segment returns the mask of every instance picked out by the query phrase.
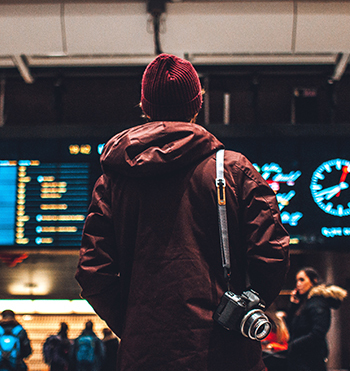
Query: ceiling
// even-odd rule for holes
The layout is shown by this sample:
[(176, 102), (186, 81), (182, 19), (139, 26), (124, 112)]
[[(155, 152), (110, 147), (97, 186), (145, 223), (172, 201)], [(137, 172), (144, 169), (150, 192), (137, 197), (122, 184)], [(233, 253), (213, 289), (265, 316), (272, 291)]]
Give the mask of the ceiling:
[(78, 0), (59, 1), (49, 0), (0, 0), (0, 72), (16, 67), (26, 82), (34, 82), (31, 71), (37, 68), (140, 66), (146, 65), (160, 52), (172, 53), (186, 58), (196, 65), (237, 65), (268, 64), (273, 65), (328, 64), (334, 66), (334, 80), (340, 79), (348, 64), (350, 49), (350, 1), (315, 1), (311, 0), (293, 1), (288, 0), (228, 1), (217, 0), (149, 1), (88, 1)]

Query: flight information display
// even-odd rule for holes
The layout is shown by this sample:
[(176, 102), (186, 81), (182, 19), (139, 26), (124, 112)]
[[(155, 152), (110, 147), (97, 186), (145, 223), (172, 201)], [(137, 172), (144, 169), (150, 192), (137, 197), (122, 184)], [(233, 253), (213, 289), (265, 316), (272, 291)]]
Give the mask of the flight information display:
[(27, 160), (13, 161), (1, 160), (0, 165), (0, 216), (0, 245), (47, 246), (55, 246), (66, 247), (79, 245), (83, 226), (90, 196), (90, 184), (89, 163), (42, 163), (37, 160)]
[[(99, 158), (106, 140), (88, 139), (82, 140), (69, 139), (31, 140), (0, 140), (0, 248), (29, 248), (78, 248), (94, 184), (101, 173)], [(281, 213), (282, 222), (290, 234), (292, 247), (300, 249), (329, 249), (350, 250), (350, 149), (347, 138), (305, 138), (284, 138), (247, 138), (221, 139), (227, 149), (243, 153), (275, 192)]]
[(82, 232), (91, 196), (92, 187), (95, 181), (100, 174), (99, 157), (100, 149), (97, 142), (93, 152), (91, 143), (86, 142), (82, 143), (54, 140), (44, 141), (8, 141), (0, 143), (0, 248), (16, 247), (21, 248), (72, 248), (80, 246)]

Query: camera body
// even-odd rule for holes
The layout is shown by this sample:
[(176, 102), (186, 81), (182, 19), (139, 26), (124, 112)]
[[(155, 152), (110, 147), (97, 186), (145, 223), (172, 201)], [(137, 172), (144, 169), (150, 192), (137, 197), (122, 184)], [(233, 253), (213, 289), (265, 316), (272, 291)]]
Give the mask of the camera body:
[(226, 291), (221, 299), (220, 303), (213, 315), (213, 319), (226, 329), (240, 331), (244, 336), (254, 340), (261, 341), (267, 337), (271, 329), (271, 324), (268, 318), (264, 313), (265, 305), (258, 295), (259, 294), (251, 289), (243, 292), (242, 295), (238, 295), (230, 291)]

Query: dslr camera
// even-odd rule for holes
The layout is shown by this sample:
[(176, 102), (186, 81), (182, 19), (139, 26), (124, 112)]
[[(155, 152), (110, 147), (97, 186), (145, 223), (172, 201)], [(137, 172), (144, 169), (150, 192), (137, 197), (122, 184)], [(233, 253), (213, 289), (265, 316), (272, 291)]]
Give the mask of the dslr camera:
[(213, 315), (213, 319), (226, 329), (240, 331), (244, 336), (254, 340), (260, 341), (266, 338), (270, 332), (271, 328), (271, 324), (267, 316), (264, 314), (265, 304), (260, 298), (258, 293), (251, 289), (243, 291), (242, 295), (237, 295), (230, 291), (225, 292), (219, 305)]

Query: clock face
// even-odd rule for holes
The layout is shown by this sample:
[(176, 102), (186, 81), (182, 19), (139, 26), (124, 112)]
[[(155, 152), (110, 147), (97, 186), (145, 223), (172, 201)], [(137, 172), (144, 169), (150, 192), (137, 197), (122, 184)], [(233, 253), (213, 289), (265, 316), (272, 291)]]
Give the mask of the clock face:
[(339, 217), (348, 216), (350, 215), (350, 186), (349, 188), (350, 180), (350, 161), (342, 159), (334, 159), (322, 163), (314, 172), (311, 179), (310, 190), (315, 203), (326, 213)]

